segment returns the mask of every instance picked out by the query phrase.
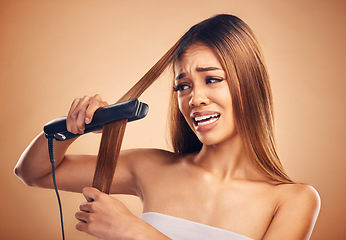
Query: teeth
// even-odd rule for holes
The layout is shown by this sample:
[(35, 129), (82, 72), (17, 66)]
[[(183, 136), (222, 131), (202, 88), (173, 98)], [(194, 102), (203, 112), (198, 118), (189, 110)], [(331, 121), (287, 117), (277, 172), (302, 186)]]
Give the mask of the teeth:
[(198, 122), (197, 125), (199, 126), (203, 126), (214, 122), (217, 121), (217, 118), (211, 118), (210, 120), (203, 122)]
[(204, 120), (210, 118), (216, 117), (219, 115), (217, 114), (211, 114), (213, 115), (208, 115), (197, 117), (194, 118), (194, 119), (196, 122)]

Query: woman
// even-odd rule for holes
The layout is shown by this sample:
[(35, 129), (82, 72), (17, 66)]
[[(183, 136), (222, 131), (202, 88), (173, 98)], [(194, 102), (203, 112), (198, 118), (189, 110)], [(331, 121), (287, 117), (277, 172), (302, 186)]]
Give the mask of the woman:
[[(231, 15), (218, 15), (194, 26), (179, 40), (168, 62), (173, 62), (174, 78), (171, 106), (171, 135), (174, 152), (156, 149), (136, 149), (121, 152), (110, 193), (131, 194), (140, 197), (143, 203), (143, 214), (140, 219), (131, 214), (122, 203), (90, 186), (96, 163), (96, 156), (74, 155), (65, 155), (66, 150), (74, 140), (55, 143), (56, 177), (60, 189), (83, 193), (88, 202), (82, 203), (76, 217), (80, 222), (75, 226), (79, 230), (106, 239), (276, 239), (309, 239), (320, 209), (320, 200), (316, 191), (310, 186), (294, 183), (285, 173), (276, 152), (273, 128), (272, 98), (268, 76), (258, 44), (250, 28), (240, 19)], [(39, 187), (52, 188), (50, 167), (45, 138), (42, 132), (29, 146), (22, 155), (14, 171), (26, 184)], [(67, 120), (67, 129), (73, 133), (83, 133), (86, 124), (90, 122), (96, 109), (107, 105), (98, 94), (94, 96), (75, 99), (70, 108)]]

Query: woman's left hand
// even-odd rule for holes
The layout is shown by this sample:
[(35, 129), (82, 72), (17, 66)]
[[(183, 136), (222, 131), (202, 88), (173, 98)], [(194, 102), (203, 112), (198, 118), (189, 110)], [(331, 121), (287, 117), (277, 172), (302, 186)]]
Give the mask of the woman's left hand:
[(80, 211), (76, 212), (75, 216), (80, 222), (76, 226), (77, 230), (82, 231), (86, 233), (100, 238), (109, 240), (112, 239), (132, 239), (129, 235), (135, 233), (135, 225), (140, 220), (129, 211), (123, 203), (116, 199), (102, 192), (95, 188), (88, 187), (83, 189), (83, 194), (88, 202), (80, 204)]

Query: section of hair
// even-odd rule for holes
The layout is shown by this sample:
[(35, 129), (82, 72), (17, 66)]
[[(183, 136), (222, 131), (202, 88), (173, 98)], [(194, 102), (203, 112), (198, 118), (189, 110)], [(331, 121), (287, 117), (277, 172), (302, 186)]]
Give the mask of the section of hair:
[[(116, 165), (119, 154), (127, 122), (127, 119), (107, 124), (103, 127), (103, 131), (99, 150), (97, 164), (94, 175), (93, 186), (97, 188), (102, 192), (109, 193), (113, 179)], [(137, 98), (160, 76), (169, 65), (174, 57), (177, 47), (180, 42), (180, 40), (145, 74), (124, 96), (122, 96), (117, 102), (117, 103), (132, 99)]]
[(127, 119), (121, 120), (104, 125), (103, 130), (98, 156), (97, 165), (96, 167), (92, 186), (96, 188), (105, 193), (109, 194), (111, 185), (113, 179), (117, 161), (119, 154), (126, 127)]

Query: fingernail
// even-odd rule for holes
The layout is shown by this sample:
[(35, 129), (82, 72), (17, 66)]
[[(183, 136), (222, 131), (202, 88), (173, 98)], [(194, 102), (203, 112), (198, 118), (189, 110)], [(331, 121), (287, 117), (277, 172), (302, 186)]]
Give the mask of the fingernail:
[(90, 119), (89, 118), (85, 118), (85, 123), (88, 124), (90, 123)]

